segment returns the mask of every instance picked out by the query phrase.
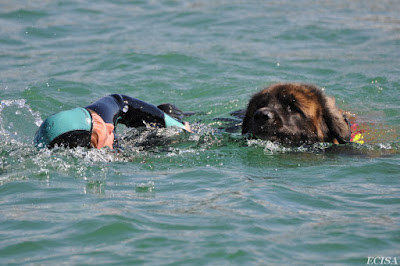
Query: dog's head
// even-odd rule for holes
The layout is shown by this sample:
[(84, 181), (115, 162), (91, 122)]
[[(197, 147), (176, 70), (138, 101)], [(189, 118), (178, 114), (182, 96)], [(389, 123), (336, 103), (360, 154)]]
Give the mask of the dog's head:
[(325, 95), (322, 90), (312, 85), (289, 83), (284, 84), (276, 84), (264, 89), (257, 93), (250, 99), (243, 122), (242, 129), (242, 134), (249, 134), (253, 137), (290, 144), (296, 144), (321, 142), (346, 143), (350, 138), (350, 128), (341, 111), (336, 107), (334, 98), (330, 98)]

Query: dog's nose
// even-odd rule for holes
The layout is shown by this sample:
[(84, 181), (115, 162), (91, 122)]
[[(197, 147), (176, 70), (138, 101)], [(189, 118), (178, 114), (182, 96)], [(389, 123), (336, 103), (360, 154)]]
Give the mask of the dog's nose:
[(269, 110), (262, 108), (258, 110), (257, 110), (254, 115), (254, 119), (258, 121), (267, 121), (274, 118), (274, 113)]

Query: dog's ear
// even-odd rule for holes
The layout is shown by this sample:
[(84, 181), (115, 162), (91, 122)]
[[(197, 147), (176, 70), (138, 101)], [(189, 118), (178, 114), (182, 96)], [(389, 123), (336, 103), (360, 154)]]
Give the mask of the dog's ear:
[(251, 118), (251, 114), (250, 116), (249, 111), (248, 109), (243, 120), (242, 127), (242, 135), (247, 134), (249, 131), (249, 125)]
[(254, 98), (257, 96), (253, 96), (253, 97), (249, 102), (243, 119), (242, 128), (242, 135), (249, 133), (250, 128), (250, 124), (253, 116), (256, 110), (256, 104), (253, 102), (258, 98)]
[(344, 144), (350, 141), (351, 132), (348, 122), (342, 112), (336, 107), (334, 98), (328, 98), (326, 102), (327, 107), (325, 117), (325, 121), (329, 131), (329, 135), (333, 138), (328, 141), (331, 141), (335, 143), (335, 139), (339, 144)]
[(257, 106), (266, 106), (268, 97), (267, 92), (268, 88), (266, 88), (262, 90), (253, 95), (249, 101), (248, 105), (244, 113), (244, 109), (241, 115), (245, 114), (244, 115), (242, 126), (242, 134), (246, 134), (250, 132), (250, 127), (254, 113), (256, 112), (258, 108)]

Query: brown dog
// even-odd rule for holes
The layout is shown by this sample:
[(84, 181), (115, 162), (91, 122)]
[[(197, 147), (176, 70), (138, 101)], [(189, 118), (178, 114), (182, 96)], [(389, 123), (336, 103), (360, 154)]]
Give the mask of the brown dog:
[(342, 144), (350, 141), (350, 127), (342, 112), (336, 107), (334, 98), (327, 97), (322, 90), (312, 85), (292, 83), (279, 83), (264, 89), (257, 93), (250, 99), (243, 122), (242, 129), (242, 134), (248, 134), (252, 137), (254, 137), (287, 144), (309, 144), (319, 142), (331, 142), (337, 144)]

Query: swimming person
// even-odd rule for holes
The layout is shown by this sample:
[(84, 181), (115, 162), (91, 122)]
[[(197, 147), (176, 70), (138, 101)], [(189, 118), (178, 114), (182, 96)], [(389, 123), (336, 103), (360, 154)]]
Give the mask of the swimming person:
[(57, 145), (72, 148), (80, 146), (85, 147), (93, 147), (99, 149), (106, 147), (113, 149), (114, 139), (115, 141), (114, 130), (117, 124), (123, 124), (129, 127), (142, 127), (148, 124), (158, 127), (170, 127), (175, 126), (191, 132), (190, 125), (186, 122), (182, 122), (172, 117), (173, 116), (178, 117), (182, 112), (171, 104), (165, 104), (158, 107), (134, 98), (120, 94), (114, 94), (102, 98), (83, 108), (81, 107), (57, 113), (50, 116), (43, 122), (37, 131), (34, 138), (34, 145), (39, 148), (51, 148)]

